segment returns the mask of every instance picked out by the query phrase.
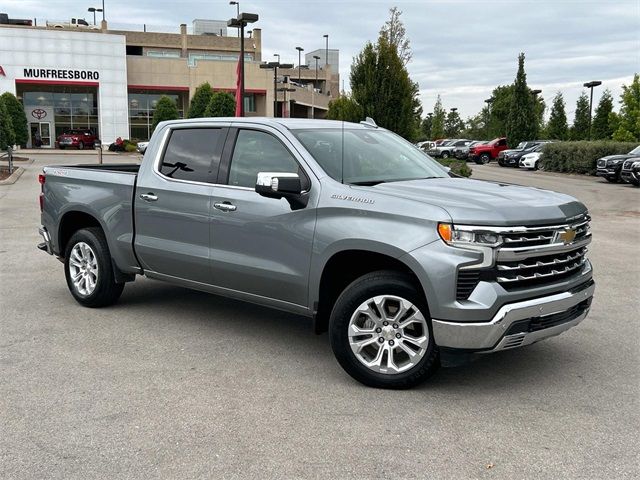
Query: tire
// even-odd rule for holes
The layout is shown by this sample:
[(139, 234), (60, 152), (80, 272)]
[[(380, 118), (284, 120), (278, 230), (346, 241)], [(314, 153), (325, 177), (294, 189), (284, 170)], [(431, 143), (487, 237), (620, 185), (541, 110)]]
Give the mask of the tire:
[[(434, 341), (428, 307), (423, 295), (412, 283), (408, 276), (394, 271), (378, 271), (364, 275), (353, 282), (344, 290), (335, 303), (330, 317), (329, 328), (331, 345), (336, 358), (344, 370), (356, 380), (370, 387), (394, 389), (406, 389), (417, 385), (429, 378), (440, 367), (439, 352)], [(410, 309), (398, 314), (397, 307), (401, 300)], [(366, 328), (367, 332), (360, 335), (354, 334), (353, 325), (359, 328)], [(417, 312), (403, 320), (399, 316), (405, 315), (407, 311)], [(353, 342), (368, 342), (359, 349)], [(406, 352), (407, 348), (414, 352), (414, 360)], [(389, 312), (393, 312), (394, 305), (396, 318), (389, 317)], [(389, 357), (393, 357), (393, 369), (389, 365)], [(366, 309), (371, 316), (357, 312)], [(372, 366), (365, 365), (364, 361), (370, 361)], [(379, 306), (369, 307), (377, 302)], [(387, 316), (379, 314), (386, 311)], [(382, 326), (387, 319), (388, 325)], [(396, 371), (386, 373), (390, 369)]]
[(618, 177), (616, 176), (612, 178), (613, 177), (606, 176), (608, 177), (605, 177), (606, 180), (611, 183), (618, 183)]
[(448, 151), (444, 151), (443, 153), (442, 151), (441, 157), (444, 159), (448, 159), (450, 157), (450, 153)]
[(484, 153), (480, 156), (480, 163), (483, 164), (488, 164), (491, 160), (490, 154)]
[[(73, 234), (66, 247), (64, 266), (67, 285), (72, 295), (78, 303), (86, 307), (95, 308), (107, 306), (116, 303), (124, 288), (124, 283), (116, 283), (109, 249), (104, 234), (100, 228), (93, 227), (79, 230)], [(80, 280), (74, 283), (73, 277), (81, 275)], [(94, 287), (91, 289), (91, 280), (93, 280)]]
[(60, 151), (61, 150), (64, 150), (66, 148), (63, 146), (59, 146)]
[(84, 144), (81, 140), (78, 145), (78, 149), (81, 150), (85, 149), (84, 148)]

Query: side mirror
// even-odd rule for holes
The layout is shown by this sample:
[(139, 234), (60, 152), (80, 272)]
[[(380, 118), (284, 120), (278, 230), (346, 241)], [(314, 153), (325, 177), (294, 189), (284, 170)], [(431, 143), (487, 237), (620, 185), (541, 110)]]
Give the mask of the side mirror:
[(258, 172), (257, 179), (255, 187), (255, 191), (262, 196), (269, 198), (274, 198), (278, 199), (283, 198), (287, 199), (293, 209), (302, 208), (306, 206), (308, 199), (308, 195), (302, 195), (302, 183), (298, 173), (268, 172)]

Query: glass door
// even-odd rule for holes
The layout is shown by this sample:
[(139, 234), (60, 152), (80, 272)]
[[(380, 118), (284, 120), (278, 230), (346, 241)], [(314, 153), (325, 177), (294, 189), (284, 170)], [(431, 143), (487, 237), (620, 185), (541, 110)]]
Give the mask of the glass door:
[(50, 130), (51, 132), (50, 123), (48, 122), (40, 122), (39, 127), (40, 125), (40, 133), (43, 147), (51, 147), (51, 135)]
[(30, 122), (31, 148), (42, 148), (40, 147), (51, 148), (51, 126), (50, 122)]

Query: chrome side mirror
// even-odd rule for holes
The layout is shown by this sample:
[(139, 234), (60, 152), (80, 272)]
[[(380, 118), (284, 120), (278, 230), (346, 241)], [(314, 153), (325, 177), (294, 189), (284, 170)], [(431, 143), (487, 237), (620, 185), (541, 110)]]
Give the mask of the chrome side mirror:
[(257, 175), (257, 179), (255, 189), (257, 193), (267, 196), (274, 196), (281, 197), (289, 195), (300, 195), (302, 192), (302, 185), (299, 175), (295, 173), (269, 172), (259, 172)]

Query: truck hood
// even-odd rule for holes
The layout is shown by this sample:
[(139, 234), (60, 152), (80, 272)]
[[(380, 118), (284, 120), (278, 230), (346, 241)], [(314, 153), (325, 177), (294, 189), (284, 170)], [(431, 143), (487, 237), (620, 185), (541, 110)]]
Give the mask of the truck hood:
[(384, 183), (369, 188), (378, 193), (404, 198), (440, 207), (448, 212), (454, 223), (477, 225), (511, 226), (522, 225), (541, 225), (564, 222), (569, 218), (586, 212), (586, 207), (573, 197), (552, 191), (509, 184), (458, 178), (435, 178), (431, 179)]

